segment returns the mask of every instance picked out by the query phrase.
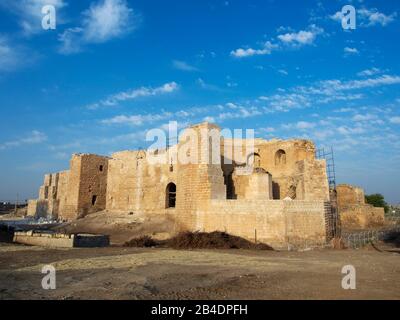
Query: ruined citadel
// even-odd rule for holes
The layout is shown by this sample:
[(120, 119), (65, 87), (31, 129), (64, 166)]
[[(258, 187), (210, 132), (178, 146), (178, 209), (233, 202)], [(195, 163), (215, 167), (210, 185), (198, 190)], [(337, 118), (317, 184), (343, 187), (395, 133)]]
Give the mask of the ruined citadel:
[[(39, 192), (39, 199), (29, 201), (28, 215), (71, 221), (99, 211), (106, 211), (111, 215), (115, 213), (154, 215), (164, 215), (174, 221), (174, 232), (185, 231), (223, 231), (255, 241), (261, 241), (279, 248), (297, 244), (320, 245), (326, 244), (334, 236), (337, 220), (337, 209), (342, 210), (347, 219), (362, 216), (362, 222), (367, 225), (370, 217), (383, 219), (383, 209), (365, 205), (363, 190), (344, 185), (332, 190), (329, 185), (325, 160), (317, 159), (315, 145), (308, 140), (255, 140), (253, 152), (243, 155), (243, 160), (224, 161), (214, 163), (204, 160), (210, 157), (211, 149), (208, 143), (216, 143), (209, 138), (189, 152), (204, 156), (196, 163), (172, 162), (153, 164), (149, 161), (149, 151), (138, 150), (117, 152), (108, 157), (90, 154), (74, 154), (70, 162), (70, 170), (46, 175)], [(218, 158), (226, 160), (227, 149), (232, 147), (234, 141), (218, 136)], [(192, 130), (221, 131), (218, 126), (208, 123), (191, 126)], [(156, 150), (151, 153), (169, 155), (170, 151), (182, 148), (185, 142), (181, 138), (177, 145), (163, 150)]]

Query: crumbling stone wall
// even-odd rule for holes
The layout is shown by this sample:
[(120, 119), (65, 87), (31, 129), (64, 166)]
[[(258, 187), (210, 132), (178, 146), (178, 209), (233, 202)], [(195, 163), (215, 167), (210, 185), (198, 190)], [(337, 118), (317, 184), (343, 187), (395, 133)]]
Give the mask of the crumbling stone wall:
[(28, 207), (27, 216), (34, 216), (38, 218), (48, 218), (57, 219), (60, 213), (60, 209), (62, 206), (65, 193), (66, 192), (65, 187), (68, 182), (68, 178), (69, 172), (67, 171), (57, 173), (45, 175), (43, 184), (39, 190), (39, 199), (35, 200), (30, 200), (28, 203)]
[(209, 232), (217, 230), (226, 232), (243, 237), (251, 241), (259, 241), (267, 243), (275, 248), (287, 248), (288, 245), (296, 247), (302, 247), (310, 245), (324, 245), (326, 242), (325, 207), (326, 203), (322, 201), (252, 200), (212, 200), (207, 211), (200, 210), (192, 215), (184, 215), (177, 220), (178, 230), (195, 230)]
[[(299, 200), (315, 200), (330, 201), (329, 188), (326, 170), (326, 164), (324, 160), (317, 160), (315, 157), (315, 146), (311, 141), (303, 140), (276, 140), (267, 141), (260, 139), (256, 139), (253, 152), (256, 156), (254, 167), (260, 167), (272, 175), (272, 179), (273, 199), (278, 200), (288, 198)], [(232, 189), (238, 189), (243, 188), (239, 185), (236, 186), (232, 180), (232, 175), (235, 167), (244, 165), (233, 160), (233, 164), (223, 164), (223, 168), (225, 179), (233, 185), (229, 185), (228, 193), (232, 193)], [(221, 155), (234, 154), (232, 151), (225, 151), (226, 148), (232, 148), (235, 140), (224, 139), (225, 145), (221, 149)], [(246, 149), (243, 142), (242, 153), (242, 159), (248, 159), (249, 155), (245, 155)]]
[(365, 203), (365, 194), (362, 188), (346, 184), (337, 185), (337, 201), (342, 227), (346, 229), (362, 229), (384, 225), (385, 220), (384, 213), (385, 215), (384, 208), (376, 208), (371, 205)]
[[(273, 200), (272, 183), (272, 175), (267, 172), (261, 168), (246, 168), (242, 171), (237, 169), (233, 172), (232, 179), (234, 187), (232, 199), (263, 200)], [(245, 170), (252, 170), (251, 174), (246, 174)]]
[(33, 216), (64, 220), (73, 220), (83, 216), (89, 213), (105, 209), (106, 203), (107, 178), (108, 170), (108, 158), (102, 156), (87, 154), (74, 154), (70, 162), (70, 170), (52, 174), (45, 175), (43, 186), (40, 187), (38, 200), (30, 200), (28, 204), (28, 215)]
[[(113, 154), (109, 163), (109, 167), (106, 198), (106, 209), (110, 211), (140, 212), (150, 214), (164, 214), (167, 209), (166, 200), (166, 190), (169, 183), (177, 183), (177, 166), (172, 164), (162, 164), (150, 165), (145, 157), (149, 156), (143, 151), (124, 151)], [(174, 208), (169, 208), (170, 212)]]
[[(228, 164), (208, 162), (215, 154), (211, 152), (214, 135), (203, 137), (203, 133), (217, 133), (217, 146), (220, 146), (220, 128), (214, 124), (204, 123), (191, 127), (202, 139), (196, 148), (184, 152), (198, 159), (196, 163), (175, 162), (174, 155), (176, 151), (186, 147), (185, 135), (182, 135), (178, 144), (165, 150), (139, 151), (124, 151), (113, 154), (110, 158), (94, 155), (79, 154), (72, 157), (69, 171), (46, 177), (44, 185), (40, 190), (40, 196), (48, 211), (62, 219), (72, 220), (93, 212), (106, 209), (111, 212), (135, 212), (151, 215), (158, 214), (169, 215), (176, 223), (176, 231), (184, 230), (227, 231), (252, 240), (255, 231), (259, 236), (260, 240), (281, 245), (289, 240), (294, 243), (305, 240), (316, 243), (323, 242), (326, 237), (325, 225), (326, 203), (329, 199), (329, 190), (324, 161), (316, 160), (314, 143), (305, 140), (269, 141), (257, 139), (252, 155), (246, 154), (245, 142), (243, 145), (243, 160)], [(248, 167), (248, 158), (254, 159), (252, 170), (246, 177), (235, 174), (240, 168)], [(155, 154), (166, 157), (167, 161), (162, 163), (152, 163), (149, 159)], [(224, 148), (217, 148), (217, 160), (225, 157)], [(236, 200), (227, 200), (232, 187), (236, 190)], [(168, 201), (168, 197), (173, 193), (174, 201)]]
[(337, 189), (337, 199), (338, 207), (341, 208), (345, 208), (354, 205), (364, 205), (365, 203), (365, 194), (363, 189), (362, 188), (346, 184), (342, 184), (337, 186), (336, 191)]

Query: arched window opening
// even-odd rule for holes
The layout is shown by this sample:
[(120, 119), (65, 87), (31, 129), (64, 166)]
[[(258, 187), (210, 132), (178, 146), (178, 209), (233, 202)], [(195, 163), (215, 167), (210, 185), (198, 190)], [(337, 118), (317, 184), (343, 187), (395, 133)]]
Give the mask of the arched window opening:
[(166, 208), (175, 208), (176, 206), (176, 185), (173, 183), (171, 183), (167, 185), (166, 192)]
[(275, 155), (275, 165), (285, 165), (286, 163), (286, 152), (283, 150), (281, 149), (277, 151)]

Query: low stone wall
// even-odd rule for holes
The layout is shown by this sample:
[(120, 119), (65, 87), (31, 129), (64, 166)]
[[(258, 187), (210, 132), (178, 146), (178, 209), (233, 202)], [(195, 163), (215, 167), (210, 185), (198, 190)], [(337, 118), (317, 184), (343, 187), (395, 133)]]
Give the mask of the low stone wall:
[(380, 226), (383, 226), (385, 222), (385, 215), (384, 208), (377, 208), (370, 205), (355, 205), (340, 209), (340, 216), (342, 228), (349, 229), (363, 229)]
[(71, 235), (56, 233), (42, 233), (44, 232), (37, 233), (33, 231), (29, 231), (27, 232), (15, 232), (13, 241), (17, 243), (29, 245), (59, 248), (89, 247), (105, 247), (109, 245), (109, 237), (102, 235), (97, 235), (83, 234)]
[(307, 247), (325, 245), (327, 241), (326, 224), (326, 210), (330, 208), (324, 201), (297, 201), (275, 200), (211, 200), (208, 210), (197, 211), (196, 213), (181, 216), (177, 215), (176, 220), (179, 224), (181, 230), (201, 231), (205, 232), (222, 231), (245, 238), (252, 241), (258, 241), (263, 242), (277, 248)]

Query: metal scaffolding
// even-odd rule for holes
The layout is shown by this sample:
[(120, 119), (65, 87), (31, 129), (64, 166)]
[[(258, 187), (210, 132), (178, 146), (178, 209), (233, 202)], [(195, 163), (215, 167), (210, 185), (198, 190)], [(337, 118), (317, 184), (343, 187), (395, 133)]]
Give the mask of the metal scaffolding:
[(332, 190), (336, 190), (336, 179), (335, 164), (333, 148), (332, 146), (330, 149), (321, 148), (321, 149), (316, 150), (316, 158), (319, 159), (324, 159), (326, 160), (327, 172), (328, 180), (330, 189)]
[(316, 158), (322, 160), (323, 158), (326, 162), (327, 175), (330, 192), (330, 206), (331, 208), (329, 216), (327, 218), (327, 231), (331, 238), (336, 238), (341, 237), (341, 231), (340, 214), (338, 210), (337, 200), (336, 183), (336, 176), (334, 154), (333, 147), (328, 148), (330, 149), (322, 148), (316, 150)]

